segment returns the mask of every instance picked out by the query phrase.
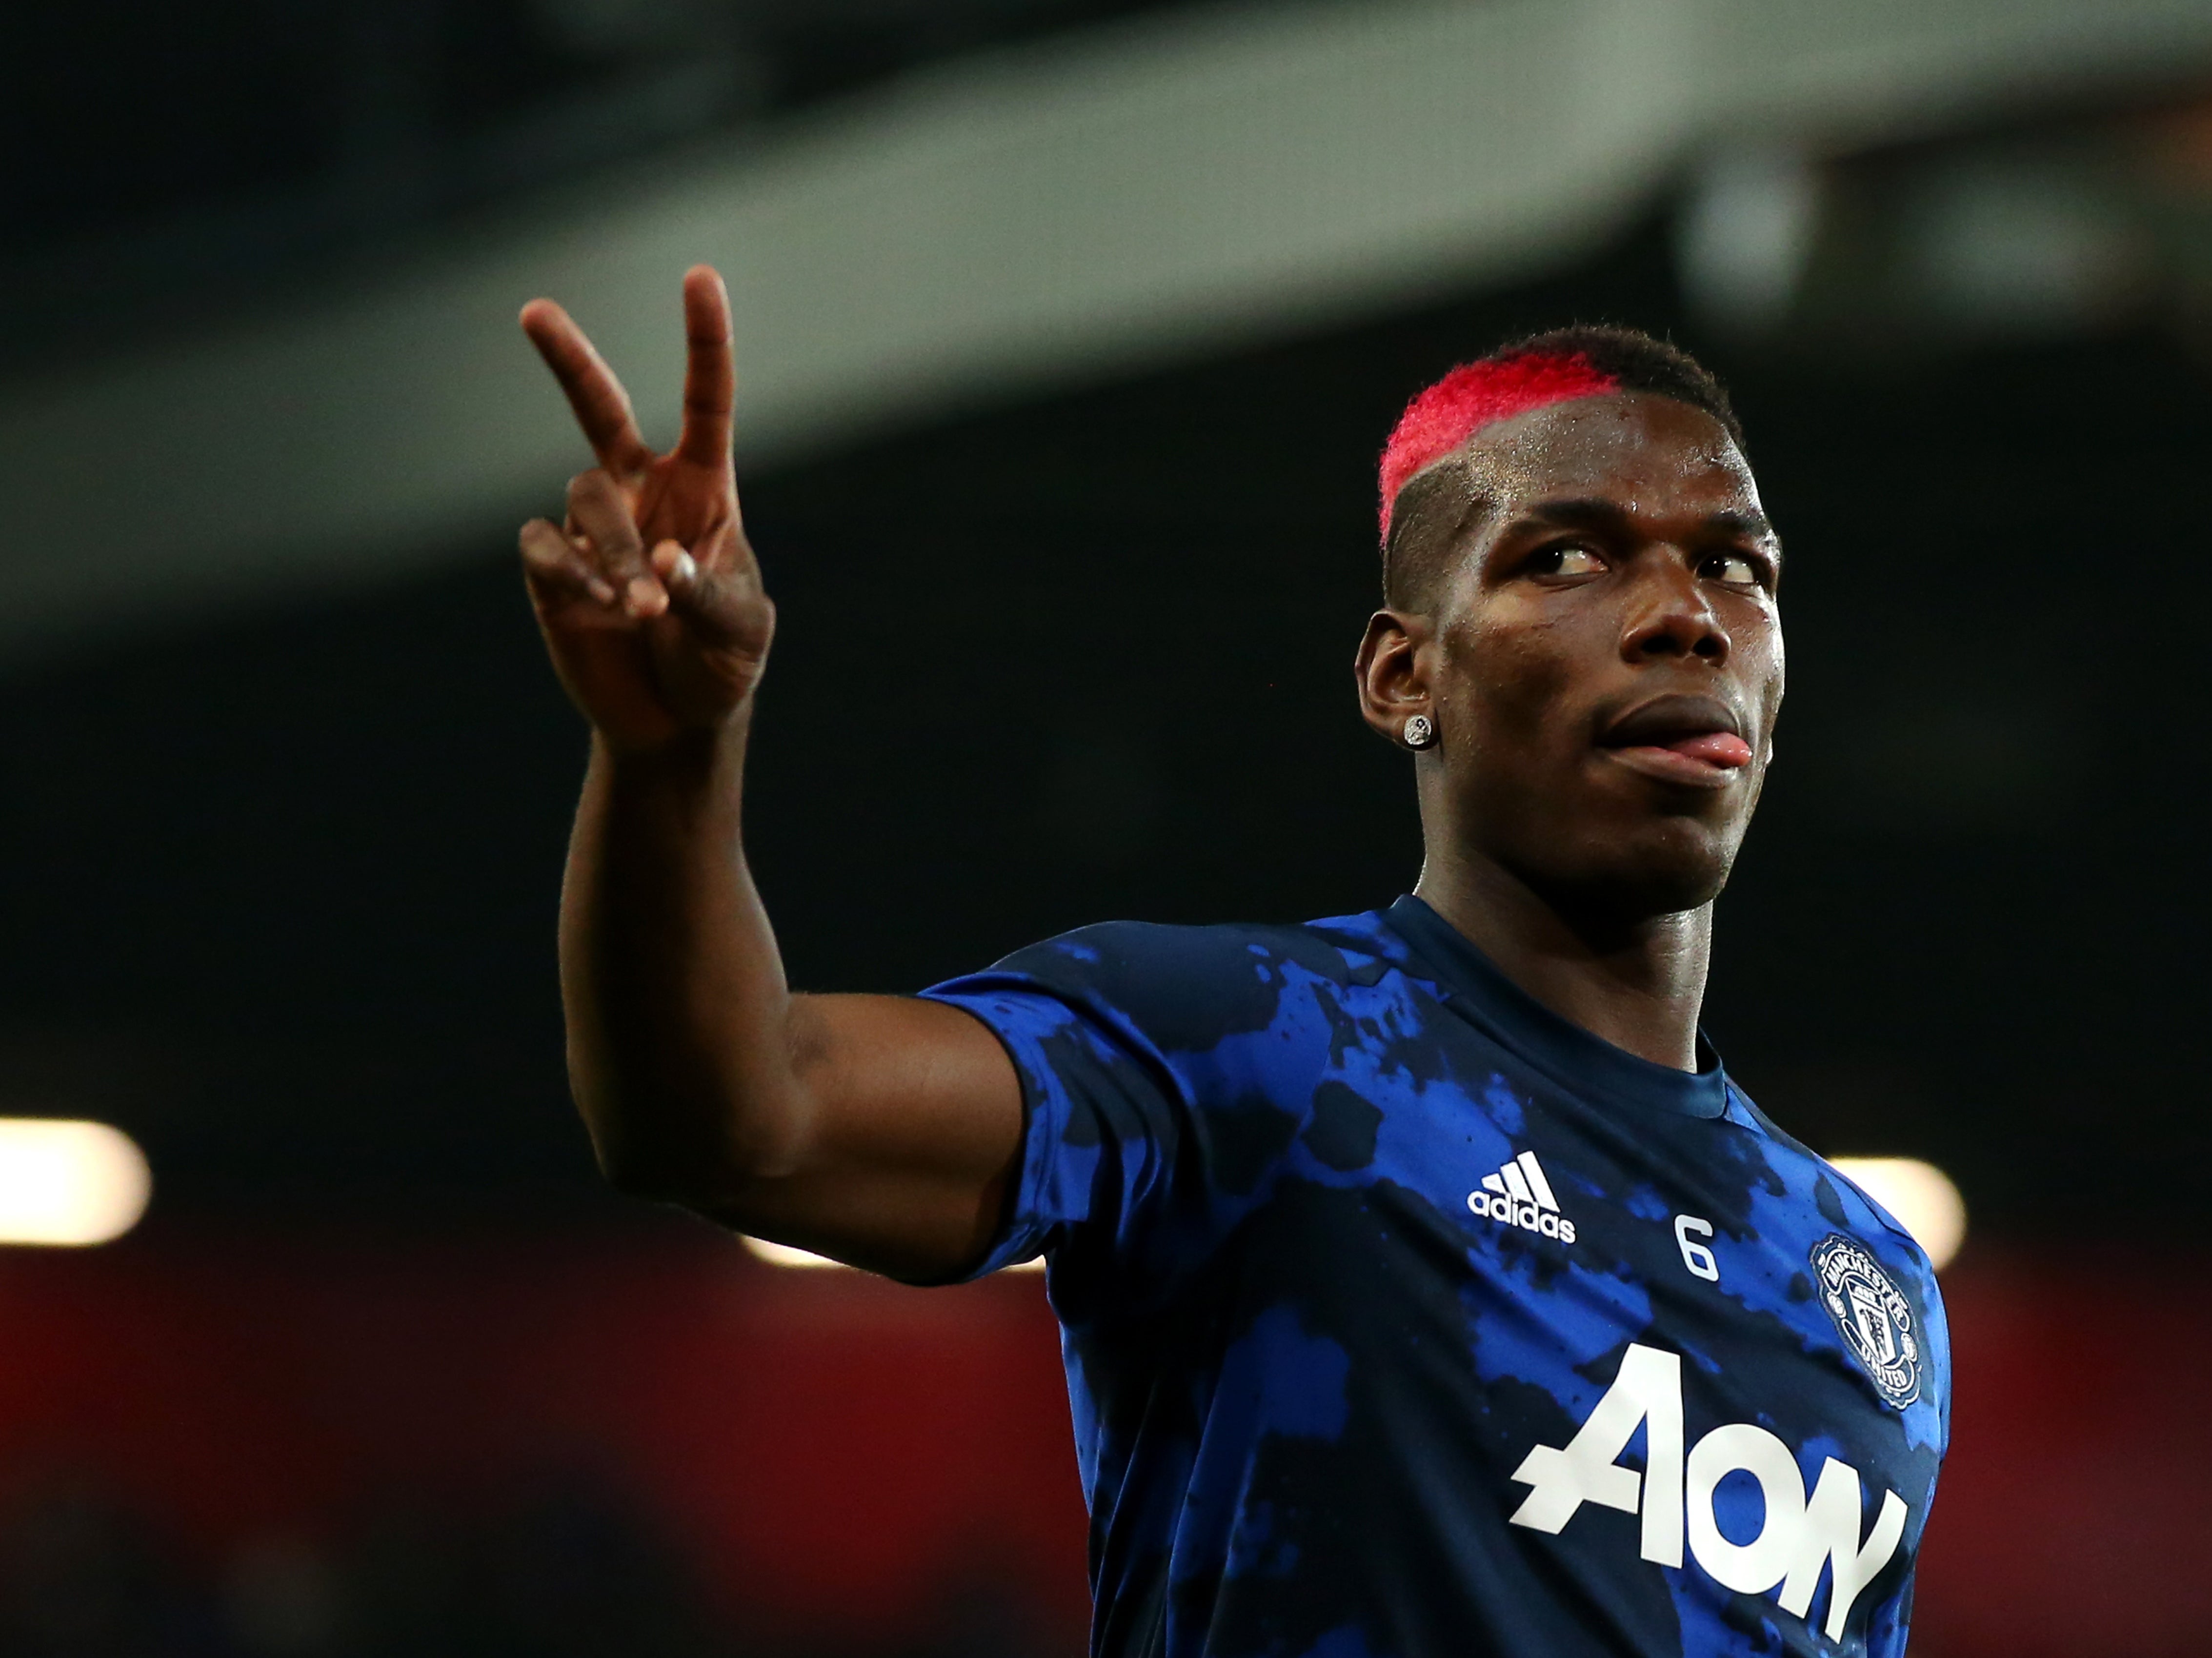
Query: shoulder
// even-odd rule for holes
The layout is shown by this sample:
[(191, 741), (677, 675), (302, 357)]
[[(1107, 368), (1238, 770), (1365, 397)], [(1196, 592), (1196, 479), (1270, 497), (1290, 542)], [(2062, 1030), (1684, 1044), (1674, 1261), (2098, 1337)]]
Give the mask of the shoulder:
[(1813, 1193), (1817, 1206), (1829, 1224), (1848, 1231), (1883, 1234), (1911, 1254), (1923, 1266), (1927, 1265), (1926, 1253), (1911, 1230), (1862, 1186), (1830, 1161), (1778, 1126), (1737, 1087), (1731, 1083), (1731, 1096), (1772, 1143), (1810, 1169), (1816, 1183)]
[(1914, 1234), (1860, 1183), (1780, 1127), (1732, 1082), (1729, 1090), (1732, 1114), (1738, 1113), (1770, 1142), (1769, 1164), (1783, 1163), (1784, 1183), (1792, 1193), (1799, 1193), (1818, 1215), (1818, 1224), (1869, 1248), (1892, 1272), (1904, 1276), (1940, 1318), (1941, 1302), (1933, 1261)]
[(1212, 1048), (1226, 1037), (1266, 1031), (1284, 1016), (1286, 1000), (1305, 1000), (1315, 990), (1375, 982), (1402, 948), (1371, 914), (1307, 923), (1181, 926), (1119, 920), (1088, 926), (1034, 944), (1012, 954), (969, 983), (1012, 982), (1139, 1027), (1152, 1044), (1167, 1052)]
[(1934, 1263), (1915, 1236), (1863, 1187), (1778, 1127), (1731, 1084), (1729, 1116), (1761, 1137), (1760, 1191), (1753, 1193), (1752, 1219), (1763, 1240), (1797, 1268), (1788, 1290), (1790, 1301), (1815, 1303), (1825, 1311), (1839, 1345), (1849, 1350), (1888, 1406), (1905, 1412), (1917, 1424), (1907, 1431), (1936, 1445), (1939, 1457), (1948, 1436), (1951, 1370), (1948, 1328)]

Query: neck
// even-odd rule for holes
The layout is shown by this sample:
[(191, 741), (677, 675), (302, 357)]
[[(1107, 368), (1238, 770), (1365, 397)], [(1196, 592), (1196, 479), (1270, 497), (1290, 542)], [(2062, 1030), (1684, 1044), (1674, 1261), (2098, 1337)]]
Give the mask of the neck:
[(1556, 1013), (1620, 1048), (1656, 1063), (1692, 1072), (1697, 1069), (1696, 1027), (1709, 967), (1711, 907), (1631, 920), (1569, 914), (1487, 857), (1462, 855), (1427, 861), (1415, 893), (1478, 948), (1514, 983)]

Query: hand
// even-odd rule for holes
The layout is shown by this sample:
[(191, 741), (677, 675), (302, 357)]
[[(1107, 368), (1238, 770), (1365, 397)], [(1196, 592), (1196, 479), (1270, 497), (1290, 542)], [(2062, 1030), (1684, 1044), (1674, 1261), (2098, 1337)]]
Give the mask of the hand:
[(775, 616), (743, 531), (731, 453), (733, 377), (727, 292), (712, 268), (696, 266), (684, 276), (684, 301), (689, 348), (681, 438), (671, 453), (656, 456), (640, 434), (627, 393), (574, 322), (551, 300), (535, 299), (521, 311), (521, 325), (558, 380), (600, 465), (571, 480), (565, 525), (534, 519), (520, 535), (526, 578), (553, 664), (568, 693), (608, 746), (623, 754), (663, 750), (686, 735), (721, 728), (747, 703), (764, 670)]

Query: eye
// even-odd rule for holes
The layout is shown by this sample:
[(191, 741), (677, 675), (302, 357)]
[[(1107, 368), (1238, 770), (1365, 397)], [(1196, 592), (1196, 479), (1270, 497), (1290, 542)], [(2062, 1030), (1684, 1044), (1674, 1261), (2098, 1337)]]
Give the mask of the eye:
[(1698, 573), (1702, 577), (1732, 586), (1765, 586), (1766, 573), (1762, 564), (1753, 557), (1739, 553), (1711, 554), (1700, 562)]
[(1595, 550), (1579, 544), (1567, 543), (1545, 548), (1533, 554), (1525, 568), (1528, 574), (1541, 577), (1579, 578), (1600, 574), (1607, 568), (1602, 559)]

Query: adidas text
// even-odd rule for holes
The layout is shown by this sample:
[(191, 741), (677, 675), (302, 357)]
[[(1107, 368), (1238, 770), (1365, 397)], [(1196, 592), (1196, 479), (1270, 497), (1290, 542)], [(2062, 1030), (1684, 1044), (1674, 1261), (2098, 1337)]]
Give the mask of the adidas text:
[(1572, 1244), (1576, 1239), (1575, 1224), (1564, 1217), (1546, 1175), (1533, 1152), (1524, 1151), (1502, 1166), (1498, 1173), (1483, 1176), (1482, 1187), (1468, 1194), (1468, 1208), (1477, 1216)]

